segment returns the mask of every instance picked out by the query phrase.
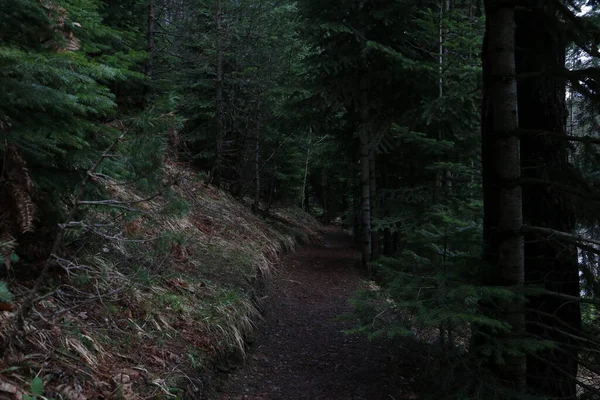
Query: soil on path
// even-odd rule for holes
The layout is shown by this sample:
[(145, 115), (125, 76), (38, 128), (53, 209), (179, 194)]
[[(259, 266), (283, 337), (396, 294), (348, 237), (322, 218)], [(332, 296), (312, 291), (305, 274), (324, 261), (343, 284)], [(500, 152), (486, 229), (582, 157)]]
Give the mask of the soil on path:
[(393, 373), (400, 368), (407, 368), (389, 343), (373, 341), (369, 342), (365, 337), (346, 335), (341, 331), (352, 326), (335, 318), (352, 310), (348, 302), (354, 291), (362, 287), (360, 276), (354, 266), (358, 259), (356, 252), (351, 249), (351, 237), (339, 230), (329, 229), (321, 246), (307, 247), (283, 258), (275, 277), (269, 279), (264, 306), (265, 320), (244, 364), (230, 374), (217, 398), (221, 400), (299, 400), (304, 399), (317, 400), (336, 399), (393, 400), (417, 398), (411, 395), (409, 379), (403, 380)]

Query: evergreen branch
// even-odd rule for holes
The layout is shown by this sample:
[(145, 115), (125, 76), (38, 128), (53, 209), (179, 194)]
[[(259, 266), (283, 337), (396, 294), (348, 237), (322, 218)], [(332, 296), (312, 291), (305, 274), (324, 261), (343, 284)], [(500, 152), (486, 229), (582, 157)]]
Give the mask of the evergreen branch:
[(585, 25), (584, 21), (565, 5), (562, 0), (553, 0), (554, 4), (557, 8), (560, 13), (564, 16), (567, 21), (571, 23), (571, 27), (574, 27), (574, 30), (579, 34), (575, 40), (576, 44), (583, 50), (588, 54), (593, 57), (600, 57), (600, 51), (599, 51), (593, 47), (589, 47), (582, 39), (595, 41), (590, 36), (587, 28)]

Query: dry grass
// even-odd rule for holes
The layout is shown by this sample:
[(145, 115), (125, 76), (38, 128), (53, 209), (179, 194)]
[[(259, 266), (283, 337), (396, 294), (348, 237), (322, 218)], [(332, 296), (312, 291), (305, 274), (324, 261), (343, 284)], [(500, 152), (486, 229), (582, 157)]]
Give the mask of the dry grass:
[[(25, 334), (21, 343), (16, 343), (0, 362), (0, 398), (19, 399), (33, 390), (30, 384), (34, 377), (42, 378), (46, 397), (79, 400), (101, 398), (129, 399), (172, 398), (202, 398), (207, 389), (202, 372), (210, 371), (220, 356), (233, 353), (244, 355), (246, 339), (251, 335), (260, 316), (257, 306), (256, 282), (272, 273), (273, 264), (282, 252), (292, 250), (298, 241), (310, 242), (318, 239), (320, 226), (314, 219), (297, 210), (275, 210), (273, 218), (263, 218), (252, 214), (247, 207), (224, 193), (197, 181), (195, 172), (178, 164), (166, 164), (167, 181), (177, 181), (168, 192), (145, 201), (145, 196), (111, 182), (104, 182), (112, 198), (127, 202), (127, 207), (140, 209), (139, 213), (124, 212), (108, 207), (91, 207), (88, 211), (87, 226), (76, 226), (67, 237), (70, 244), (62, 258), (55, 259), (57, 267), (44, 297), (40, 299), (25, 324)], [(15, 312), (0, 312), (0, 341), (14, 320)], [(16, 296), (16, 306), (28, 288), (13, 282), (10, 289)]]

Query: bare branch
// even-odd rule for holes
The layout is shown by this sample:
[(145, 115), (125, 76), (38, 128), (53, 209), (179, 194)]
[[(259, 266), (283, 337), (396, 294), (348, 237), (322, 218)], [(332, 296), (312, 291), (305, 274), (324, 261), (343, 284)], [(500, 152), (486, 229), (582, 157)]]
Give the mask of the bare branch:
[(519, 129), (517, 133), (520, 136), (547, 136), (558, 139), (568, 141), (583, 142), (581, 143), (600, 144), (600, 138), (597, 138), (589, 136), (576, 136), (566, 135), (558, 133), (541, 130), (537, 130)]
[(547, 235), (547, 238), (555, 238), (562, 239), (579, 242), (590, 243), (600, 246), (600, 240), (591, 239), (580, 235), (572, 234), (555, 230), (548, 228), (536, 227), (524, 225), (521, 229), (522, 232), (537, 233)]

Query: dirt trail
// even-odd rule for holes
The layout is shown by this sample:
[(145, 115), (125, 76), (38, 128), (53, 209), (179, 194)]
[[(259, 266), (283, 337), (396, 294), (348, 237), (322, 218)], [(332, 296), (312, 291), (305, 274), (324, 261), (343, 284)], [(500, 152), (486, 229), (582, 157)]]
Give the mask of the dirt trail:
[(351, 250), (351, 237), (338, 230), (331, 229), (327, 232), (323, 245), (304, 248), (286, 257), (281, 261), (277, 275), (269, 281), (265, 302), (265, 321), (258, 336), (249, 353), (247, 362), (229, 376), (217, 400), (270, 400), (303, 399), (320, 400), (333, 399), (396, 400), (413, 398), (406, 382), (391, 374), (391, 370), (402, 367), (402, 360), (397, 357), (389, 344), (367, 341), (365, 337), (344, 335), (341, 331), (349, 326), (347, 322), (335, 321), (336, 317), (351, 310), (347, 300), (361, 285), (360, 277), (353, 266), (358, 259), (355, 251)]

